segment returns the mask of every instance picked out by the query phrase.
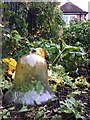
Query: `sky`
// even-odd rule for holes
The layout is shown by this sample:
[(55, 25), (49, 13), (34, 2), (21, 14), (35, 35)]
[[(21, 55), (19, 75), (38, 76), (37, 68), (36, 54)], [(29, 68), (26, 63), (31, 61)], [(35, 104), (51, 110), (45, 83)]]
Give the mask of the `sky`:
[(72, 2), (73, 3), (79, 7), (87, 12), (88, 12), (88, 3), (90, 0), (58, 0), (61, 2), (61, 6), (62, 5), (68, 1)]

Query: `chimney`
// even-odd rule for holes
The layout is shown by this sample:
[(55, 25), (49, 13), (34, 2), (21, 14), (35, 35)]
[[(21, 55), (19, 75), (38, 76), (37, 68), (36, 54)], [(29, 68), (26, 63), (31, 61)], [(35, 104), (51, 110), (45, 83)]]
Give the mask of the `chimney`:
[(88, 3), (88, 19), (90, 22), (90, 0)]

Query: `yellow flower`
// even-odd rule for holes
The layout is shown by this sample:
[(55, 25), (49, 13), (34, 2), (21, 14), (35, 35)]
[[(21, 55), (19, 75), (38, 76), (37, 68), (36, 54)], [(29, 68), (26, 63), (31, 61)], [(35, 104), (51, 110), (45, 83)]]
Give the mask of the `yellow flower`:
[(11, 71), (16, 69), (17, 62), (12, 58), (11, 57), (8, 65), (10, 71), (11, 69)]
[(36, 48), (36, 54), (40, 55), (41, 57), (45, 58), (46, 54), (46, 50), (42, 48)]
[(10, 71), (14, 71), (16, 68), (16, 64), (13, 64), (11, 61), (10, 63), (9, 61), (8, 68)]
[(16, 60), (12, 58), (10, 58), (10, 62), (12, 62), (15, 66), (17, 64)]
[(7, 64), (9, 63), (9, 59), (7, 58), (6, 58), (2, 59), (3, 64), (4, 63), (8, 63)]
[(5, 58), (1, 60), (3, 61), (2, 62), (6, 63), (8, 66), (8, 74), (11, 75), (12, 75), (16, 68), (17, 62), (14, 60), (16, 59), (10, 58), (11, 59)]

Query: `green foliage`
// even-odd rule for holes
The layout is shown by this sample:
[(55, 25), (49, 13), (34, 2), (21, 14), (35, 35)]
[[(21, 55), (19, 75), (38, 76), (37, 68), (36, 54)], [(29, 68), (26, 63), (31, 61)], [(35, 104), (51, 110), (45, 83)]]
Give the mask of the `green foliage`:
[(20, 113), (29, 111), (28, 106), (23, 105), (22, 107), (18, 112)]
[(48, 2), (40, 2), (34, 3), (36, 2), (32, 2), (27, 4), (28, 12), (28, 16), (29, 14), (28, 19), (32, 18), (31, 19), (30, 21), (29, 19), (29, 28), (31, 35), (34, 35), (32, 36), (39, 38), (37, 37), (41, 37), (47, 39), (54, 37), (55, 38), (59, 36), (59, 32), (60, 28), (64, 23), (62, 16), (62, 14), (58, 5), (60, 4), (57, 2), (52, 2), (54, 3)]
[[(2, 34), (3, 40), (3, 57), (11, 56), (17, 60), (18, 59), (23, 55), (28, 53), (29, 52), (31, 47), (42, 46), (43, 48), (46, 42), (48, 43), (46, 47), (44, 48), (47, 48), (49, 52), (48, 53), (48, 57), (49, 61), (51, 60), (50, 58), (54, 59), (56, 57), (52, 55), (54, 54), (56, 55), (58, 54), (58, 50), (59, 46), (52, 42), (57, 40), (56, 39), (59, 35), (60, 25), (61, 27), (64, 23), (63, 19), (62, 18), (62, 14), (58, 6), (60, 4), (58, 3), (44, 2), (36, 3), (30, 2), (32, 3), (20, 3), (19, 6), (18, 10), (13, 12), (12, 11), (8, 11), (8, 5), (4, 4), (4, 10), (8, 12), (4, 12), (3, 17), (3, 24), (2, 22), (3, 28), (3, 36)], [(33, 46), (32, 42), (37, 42), (36, 45)], [(47, 40), (44, 40), (44, 38), (46, 39), (47, 37)], [(30, 29), (32, 30), (30, 32), (29, 28)], [(50, 52), (52, 49), (52, 53)], [(6, 13), (9, 12), (9, 14)], [(14, 31), (14, 36), (13, 34)], [(38, 42), (38, 38), (39, 40)], [(7, 47), (6, 45), (7, 43)], [(28, 18), (29, 17), (31, 18)], [(28, 21), (29, 20), (31, 21)], [(29, 31), (29, 34), (28, 32)], [(54, 49), (55, 48), (57, 49)]]
[(9, 23), (9, 26), (11, 30), (15, 30), (18, 31), (18, 32), (21, 36), (26, 37), (28, 36), (28, 32), (27, 27), (28, 29), (28, 24), (27, 24), (25, 19), (22, 13), (24, 11), (19, 10), (18, 12), (10, 12), (10, 15), (8, 19)]
[[(50, 68), (52, 69), (53, 74), (57, 76), (58, 79), (60, 79), (60, 76), (64, 82), (64, 85), (69, 85), (67, 86), (73, 87), (73, 83), (72, 82), (69, 78), (68, 73), (65, 72), (65, 68), (61, 65), (57, 65), (53, 66), (51, 64)], [(59, 85), (59, 84), (58, 83), (58, 85)]]
[[(18, 5), (19, 5), (18, 10), (13, 12), (13, 11), (8, 11), (8, 6), (5, 3), (3, 7), (4, 7), (5, 11), (3, 16), (3, 19), (5, 19), (6, 22), (6, 19), (7, 19), (7, 21), (9, 21), (9, 27), (10, 27), (10, 29), (12, 29), (12, 30), (14, 29), (14, 30), (17, 30), (21, 36), (28, 36), (31, 35), (38, 38), (38, 37), (47, 38), (49, 39), (51, 37), (52, 38), (52, 37), (55, 37), (55, 38), (59, 36), (59, 31), (61, 29), (61, 26), (63, 26), (64, 22), (63, 18), (62, 18), (62, 14), (59, 7), (59, 3), (58, 2), (29, 2), (27, 3), (27, 2), (24, 2), (24, 3), (19, 3)], [(7, 7), (4, 7), (4, 6), (7, 6)], [(28, 31), (30, 32), (28, 33)], [(7, 12), (9, 12), (7, 13)], [(8, 14), (8, 13), (10, 13)], [(27, 28), (29, 28), (27, 29)], [(7, 12), (6, 11), (7, 11)]]
[(35, 81), (31, 81), (30, 83), (25, 82), (27, 83), (24, 82), (24, 84), (20, 84), (19, 82), (14, 84), (14, 88), (13, 89), (17, 91), (21, 92), (34, 91), (38, 93), (43, 93), (44, 89), (45, 89), (41, 82), (36, 80)]
[[(17, 60), (23, 55), (28, 53), (30, 50), (30, 45), (28, 39), (27, 40), (28, 34), (28, 28), (27, 30), (28, 24), (26, 22), (25, 18), (25, 14), (28, 12), (24, 10), (26, 9), (23, 9), (26, 7), (23, 8), (22, 4), (20, 4), (19, 9), (16, 11), (10, 11), (8, 10), (8, 6), (6, 4), (2, 3), (2, 8), (4, 9), (3, 13), (2, 24), (2, 34), (3, 42), (2, 47), (3, 57), (12, 57), (16, 59)], [(10, 4), (12, 4), (11, 2)]]
[(39, 119), (43, 117), (44, 115), (45, 109), (42, 107), (41, 106), (38, 110), (38, 111), (35, 116), (35, 119)]
[(82, 107), (84, 107), (81, 101), (74, 100), (76, 99), (74, 98), (71, 96), (72, 97), (67, 97), (65, 101), (60, 101), (60, 103), (61, 107), (60, 105), (61, 112), (67, 113), (71, 114), (69, 113), (73, 113), (74, 114), (76, 119), (78, 118), (82, 118), (84, 120), (86, 119), (82, 116), (83, 111), (84, 113), (84, 108)]
[[(10, 76), (7, 75), (7, 66), (6, 65), (2, 64), (2, 66), (0, 66), (0, 71), (1, 73), (0, 73), (0, 88), (1, 88), (1, 90), (4, 90), (6, 89), (9, 90), (12, 87), (12, 82)], [(2, 72), (1, 71), (2, 71)]]
[(10, 117), (10, 112), (6, 109), (5, 109), (1, 111), (0, 114), (0, 118), (7, 119)]
[(37, 47), (41, 47), (45, 49), (47, 53), (47, 59), (51, 64), (53, 61), (59, 53), (60, 45), (56, 43), (57, 39), (55, 39), (51, 38), (47, 40), (48, 39), (39, 38), (39, 40), (35, 39), (34, 40), (32, 44), (32, 47), (39, 48)]
[(90, 46), (89, 47), (90, 43), (90, 39), (89, 41), (90, 37), (90, 33), (89, 35), (90, 31), (90, 22), (88, 21), (83, 21), (83, 22), (76, 24), (75, 25), (73, 21), (72, 24), (68, 27), (64, 27), (64, 34), (63, 38), (66, 42), (67, 44), (74, 45), (78, 42), (79, 42), (83, 45), (81, 46), (84, 46), (85, 49), (88, 50)]
[[(21, 36), (26, 37), (28, 34), (28, 29), (27, 31), (28, 24), (26, 23), (26, 19), (25, 18), (27, 14), (27, 11), (25, 10), (25, 6), (21, 6), (23, 5), (20, 3), (19, 4), (18, 10), (16, 11), (10, 11), (9, 8), (11, 6), (6, 5), (8, 4), (2, 3), (1, 2), (2, 6), (3, 10), (4, 8), (3, 12), (2, 23), (5, 27), (6, 31), (9, 27), (10, 30), (14, 30), (18, 31), (18, 32)], [(11, 5), (13, 4), (11, 3), (10, 3)]]
[[(69, 27), (64, 27), (63, 36), (64, 41), (69, 45), (76, 46), (81, 50), (79, 51), (73, 51), (75, 52), (71, 51), (69, 54), (69, 56), (64, 56), (67, 57), (63, 59), (64, 61), (62, 63), (63, 66), (67, 66), (65, 67), (68, 71), (69, 68), (71, 74), (74, 76), (75, 75), (76, 75), (75, 77), (79, 75), (81, 75), (88, 76), (87, 79), (89, 79), (90, 78), (88, 75), (90, 74), (90, 70), (88, 69), (90, 65), (89, 61), (90, 55), (90, 39), (89, 41), (90, 37), (90, 22), (88, 21), (83, 21), (79, 23), (76, 23), (78, 22), (74, 20), (72, 21), (71, 22), (71, 23)], [(72, 57), (69, 57), (70, 56)]]
[(11, 57), (12, 57), (16, 59), (16, 60), (22, 56), (23, 55), (29, 52), (30, 51), (30, 47), (29, 44), (30, 46), (28, 39), (24, 37), (21, 36), (18, 32), (19, 31), (14, 30), (10, 31), (10, 29), (6, 29), (4, 28), (2, 32), (3, 32), (3, 37), (2, 35), (3, 39), (3, 46), (2, 44), (3, 52), (3, 57), (8, 57), (6, 56)]
[(59, 50), (59, 52), (54, 61), (53, 60), (53, 64), (58, 63), (56, 64), (60, 64), (64, 66), (66, 71), (68, 71), (72, 74), (78, 74), (77, 68), (78, 69), (80, 67), (82, 66), (80, 65), (85, 65), (86, 59), (86, 55), (87, 55), (83, 48), (84, 47), (78, 46), (71, 46), (66, 44), (63, 39), (60, 39), (62, 43), (61, 46), (62, 50)]

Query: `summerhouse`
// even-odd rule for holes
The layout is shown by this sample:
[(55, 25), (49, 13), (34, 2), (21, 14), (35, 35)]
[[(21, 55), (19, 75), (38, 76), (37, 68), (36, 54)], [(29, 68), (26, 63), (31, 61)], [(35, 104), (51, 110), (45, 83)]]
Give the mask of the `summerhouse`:
[(71, 2), (69, 1), (67, 2), (60, 7), (60, 8), (64, 15), (63, 16), (64, 19), (66, 23), (66, 25), (69, 25), (70, 20), (73, 20), (71, 19), (76, 18), (78, 21), (79, 22), (84, 19), (85, 19), (85, 16), (89, 13), (85, 11), (80, 8)]

